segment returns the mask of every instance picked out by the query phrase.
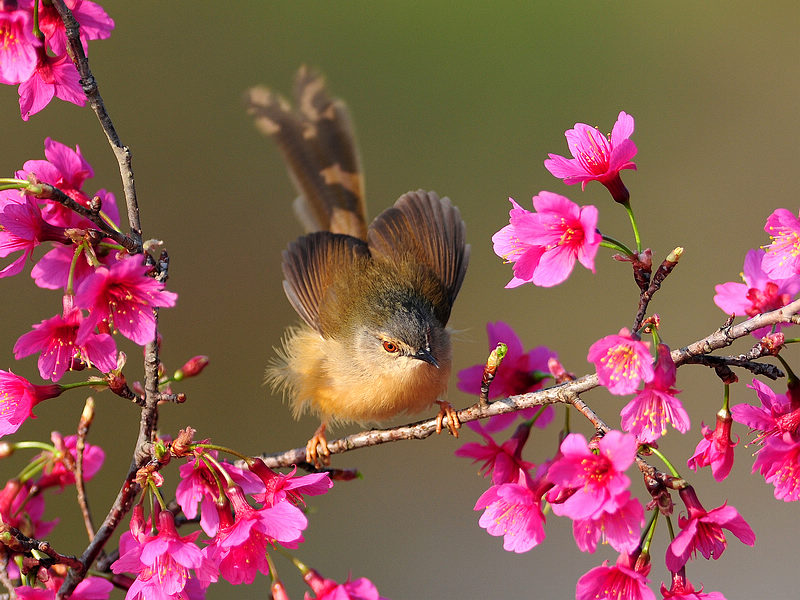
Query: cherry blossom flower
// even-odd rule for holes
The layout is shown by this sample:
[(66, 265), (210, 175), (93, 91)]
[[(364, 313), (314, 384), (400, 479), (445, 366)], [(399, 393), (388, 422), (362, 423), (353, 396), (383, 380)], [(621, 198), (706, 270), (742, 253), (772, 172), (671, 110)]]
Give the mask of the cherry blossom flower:
[[(747, 252), (744, 263), (742, 277), (745, 283), (731, 282), (716, 285), (714, 303), (728, 315), (752, 317), (762, 313), (772, 311), (787, 305), (800, 290), (800, 276), (774, 280), (763, 269), (763, 262), (767, 253), (761, 249), (753, 249)], [(771, 325), (752, 331), (753, 335), (760, 338), (771, 331)], [(785, 323), (778, 323), (776, 331), (789, 325)]]
[(726, 600), (724, 596), (718, 592), (704, 592), (702, 585), (700, 590), (695, 590), (694, 586), (686, 579), (685, 572), (683, 568), (677, 573), (673, 573), (672, 583), (671, 587), (668, 591), (662, 582), (660, 590), (664, 600), (674, 599), (675, 600)]
[(164, 290), (164, 284), (146, 275), (149, 267), (142, 263), (140, 256), (132, 256), (111, 264), (109, 267), (98, 267), (78, 288), (75, 298), (75, 304), (79, 307), (89, 310), (89, 314), (80, 325), (76, 342), (82, 345), (97, 325), (104, 321), (112, 325), (124, 336), (142, 346), (155, 338), (155, 318), (152, 308), (174, 306), (178, 295)]
[[(88, 56), (88, 40), (109, 38), (115, 25), (113, 21), (101, 6), (90, 0), (65, 0), (65, 3), (70, 10), (80, 26), (81, 40), (84, 51)], [(44, 4), (40, 12), (40, 28), (44, 34), (47, 43), (54, 54), (59, 55), (66, 54), (66, 33), (64, 24), (55, 8), (48, 4)]]
[(616, 502), (612, 505), (606, 505), (603, 511), (586, 519), (577, 519), (573, 521), (573, 534), (579, 549), (584, 552), (595, 553), (598, 541), (603, 541), (619, 552), (626, 553), (632, 552), (638, 547), (640, 529), (644, 522), (644, 510), (640, 502), (635, 498), (630, 498), (630, 491), (625, 491), (616, 498)]
[(65, 54), (58, 56), (48, 56), (41, 49), (33, 74), (18, 86), (20, 111), (22, 120), (27, 121), (33, 115), (45, 108), (50, 102), (55, 97), (79, 106), (85, 106), (86, 98), (80, 83), (80, 77), (75, 66), (69, 57)]
[(594, 260), (601, 241), (601, 236), (596, 229), (598, 214), (595, 206), (580, 207), (563, 196), (545, 191), (532, 198), (536, 213), (524, 209), (511, 198), (510, 223), (492, 237), (495, 253), (506, 261), (515, 263), (513, 269), (514, 276), (506, 286), (511, 289), (529, 281), (539, 286), (549, 287), (562, 283), (570, 275), (577, 259), (587, 269), (595, 273)]
[(774, 280), (780, 280), (792, 277), (800, 273), (800, 219), (787, 209), (778, 208), (768, 218), (764, 229), (772, 239), (772, 243), (766, 247), (766, 253), (762, 261), (762, 268), (767, 275)]
[(542, 494), (541, 486), (531, 480), (526, 474), (522, 474), (518, 482), (493, 485), (477, 499), (474, 510), (485, 510), (478, 523), (492, 536), (503, 536), (504, 540), (503, 548), (507, 551), (518, 553), (526, 552), (543, 541), (545, 537), (544, 525), (545, 519), (541, 506)]
[(41, 539), (49, 534), (58, 522), (58, 520), (48, 521), (42, 521), (45, 507), (44, 498), (41, 494), (30, 495), (32, 485), (30, 481), (23, 483), (15, 479), (9, 479), (0, 492), (0, 521), (6, 526), (15, 528), (28, 537)]
[(634, 435), (642, 442), (651, 443), (666, 433), (668, 423), (684, 434), (690, 427), (689, 417), (681, 402), (675, 395), (680, 392), (672, 387), (676, 380), (676, 367), (671, 357), (669, 347), (660, 343), (657, 350), (658, 355), (652, 380), (646, 383), (633, 400), (621, 410), (621, 423), (622, 429)]
[(37, 56), (36, 46), (40, 44), (33, 34), (32, 17), (32, 12), (29, 8), (20, 6), (18, 10), (0, 10), (0, 64), (0, 83), (14, 85), (27, 80), (32, 74), (36, 66)]
[[(637, 441), (632, 435), (616, 431), (610, 431), (597, 442), (598, 453), (594, 453), (583, 435), (576, 433), (569, 434), (562, 442), (560, 448), (561, 455), (550, 465), (546, 478), (555, 485), (548, 493), (547, 499), (552, 502), (553, 513), (579, 520), (586, 519), (607, 512), (611, 512), (621, 504), (624, 493), (631, 482), (624, 472), (634, 461), (637, 448)], [(567, 494), (566, 500), (560, 500)]]
[(724, 553), (727, 543), (723, 529), (727, 529), (743, 543), (750, 546), (755, 544), (755, 535), (750, 527), (733, 506), (723, 505), (710, 511), (705, 511), (692, 487), (688, 486), (678, 491), (688, 511), (687, 517), (680, 515), (678, 520), (681, 531), (670, 544), (666, 553), (666, 567), (673, 572), (677, 572), (685, 565), (689, 558), (699, 552), (707, 559), (712, 557), (716, 560)]
[(754, 378), (752, 384), (748, 386), (755, 391), (761, 403), (761, 407), (756, 407), (746, 403), (734, 405), (731, 410), (733, 420), (750, 427), (753, 432), (759, 432), (754, 441), (761, 444), (773, 437), (781, 437), (787, 433), (791, 435), (795, 434), (800, 424), (800, 407), (793, 407), (788, 394), (777, 394), (768, 386)]
[(592, 569), (582, 576), (577, 583), (576, 590), (576, 600), (656, 600), (655, 595), (649, 588), (647, 576), (650, 570), (649, 563), (642, 567), (638, 567), (634, 556), (623, 553), (618, 558), (614, 566), (609, 566), (607, 560), (600, 566)]
[(194, 542), (201, 532), (197, 531), (185, 536), (181, 537), (176, 530), (172, 513), (166, 510), (160, 512), (158, 516), (159, 525), (157, 535), (150, 535), (144, 532), (144, 523), (141, 512), (141, 507), (137, 506), (131, 520), (130, 536), (120, 557), (110, 566), (113, 573), (136, 573), (136, 578), (126, 594), (126, 600), (142, 600), (153, 598), (185, 597), (183, 592), (192, 570), (216, 580), (215, 568)]
[[(56, 449), (56, 453), (50, 452), (42, 452), (37, 460), (44, 462), (44, 473), (36, 482), (37, 486), (41, 489), (57, 486), (62, 490), (67, 486), (75, 483), (74, 465), (77, 458), (77, 435), (71, 435), (64, 438), (57, 432), (53, 432), (50, 437)], [(105, 454), (102, 448), (96, 445), (86, 443), (83, 450), (83, 465), (82, 474), (84, 481), (90, 481), (102, 467), (105, 458)]]
[[(555, 352), (543, 345), (526, 352), (520, 339), (508, 323), (499, 321), (495, 323), (487, 323), (487, 331), (490, 349), (494, 349), (500, 341), (507, 345), (507, 352), (493, 379), (488, 396), (490, 400), (536, 391), (542, 388), (543, 379), (548, 372), (548, 360), (557, 356)], [(458, 389), (473, 396), (479, 396), (485, 364), (478, 364), (461, 370), (458, 374)], [(485, 427), (486, 431), (496, 431), (507, 428), (519, 417), (530, 419), (538, 412), (537, 407), (516, 412), (491, 417)], [(537, 427), (544, 428), (552, 421), (554, 414), (553, 406), (548, 406), (541, 414), (535, 423)]]
[[(220, 488), (220, 477), (212, 471), (206, 461), (202, 459), (202, 454), (197, 454), (193, 460), (180, 466), (179, 472), (181, 479), (176, 489), (176, 500), (187, 519), (195, 519), (198, 514), (198, 503), (200, 508), (200, 524), (202, 529), (210, 538), (217, 534), (219, 526), (219, 511), (216, 500), (224, 492)], [(229, 476), (248, 493), (263, 491), (263, 484), (252, 474), (224, 461), (218, 461)], [(216, 458), (218, 452), (210, 450), (209, 454)]]
[(117, 367), (117, 353), (115, 341), (109, 334), (89, 332), (81, 344), (77, 344), (77, 335), (80, 324), (83, 319), (83, 313), (78, 309), (66, 308), (64, 316), (57, 315), (33, 326), (33, 330), (20, 337), (14, 345), (14, 353), (17, 360), (32, 354), (40, 353), (38, 361), (39, 372), (43, 379), (51, 379), (55, 382), (59, 381), (72, 364), (74, 358), (90, 363), (106, 374)]
[(24, 378), (7, 371), (0, 370), (0, 437), (11, 434), (17, 431), (24, 421), (30, 417), (34, 417), (32, 410), (37, 404), (47, 399), (56, 397), (63, 392), (63, 388), (57, 384), (41, 386), (32, 384)]
[(234, 486), (226, 489), (226, 494), (235, 512), (235, 520), (231, 523), (228, 511), (220, 511), (220, 525), (217, 534), (209, 545), (204, 550), (204, 554), (215, 564), (219, 566), (220, 575), (232, 584), (252, 583), (257, 573), (269, 574), (269, 567), (266, 557), (267, 546), (277, 542), (289, 547), (296, 547), (298, 543), (303, 541), (302, 531), (307, 527), (307, 520), (300, 509), (289, 502), (280, 502), (274, 506), (255, 509), (248, 504), (240, 487)]
[(637, 153), (636, 145), (629, 139), (634, 130), (634, 118), (621, 110), (609, 138), (602, 134), (597, 128), (581, 123), (576, 123), (574, 128), (564, 132), (573, 158), (569, 159), (559, 155), (551, 154), (544, 162), (545, 167), (557, 178), (563, 179), (564, 183), (569, 185), (581, 183), (584, 190), (587, 182), (595, 180), (607, 187), (616, 201), (627, 202), (629, 198), (628, 192), (621, 180), (619, 173), (625, 169), (636, 169), (636, 165), (631, 160)]
[(733, 420), (746, 425), (756, 434), (755, 443), (760, 444), (753, 467), (753, 471), (757, 470), (764, 476), (766, 481), (774, 486), (774, 496), (785, 501), (795, 501), (800, 499), (800, 443), (797, 433), (800, 422), (800, 407), (793, 407), (792, 402), (787, 394), (777, 394), (770, 388), (754, 378), (750, 387), (755, 390), (763, 406), (757, 407), (746, 404), (735, 405), (731, 409)]
[(498, 446), (491, 436), (477, 423), (472, 428), (484, 438), (484, 443), (472, 442), (465, 444), (455, 452), (456, 456), (473, 458), (473, 462), (484, 462), (479, 471), (485, 476), (491, 474), (493, 484), (512, 483), (518, 481), (520, 476), (535, 466), (535, 465), (521, 459), (521, 451), (529, 436), (530, 428), (527, 424), (521, 424), (510, 439)]
[(264, 491), (253, 493), (254, 499), (266, 506), (275, 506), (281, 502), (288, 501), (298, 506), (305, 506), (303, 495), (321, 495), (326, 493), (332, 488), (333, 484), (328, 473), (313, 473), (302, 476), (295, 476), (297, 469), (296, 465), (289, 474), (278, 473), (267, 467), (263, 460), (256, 458), (248, 465), (251, 473), (261, 480), (264, 485)]
[(305, 581), (312, 589), (315, 595), (304, 594), (304, 600), (389, 600), (379, 595), (377, 588), (370, 580), (363, 578), (352, 580), (348, 577), (345, 583), (340, 584), (335, 581), (323, 577), (312, 568), (304, 576)]
[(591, 345), (588, 355), (588, 360), (594, 363), (600, 383), (608, 388), (612, 394), (623, 395), (635, 392), (641, 380), (647, 383), (653, 380), (655, 374), (649, 350), (649, 345), (633, 336), (627, 328), (622, 328), (618, 334), (605, 336)]
[(22, 251), (21, 255), (11, 263), (0, 271), (0, 278), (16, 275), (23, 270), (26, 259), (30, 257), (37, 246), (45, 241), (56, 241), (62, 243), (69, 243), (69, 239), (66, 235), (63, 228), (51, 225), (44, 220), (40, 209), (34, 200), (26, 196), (24, 200), (18, 204), (12, 202), (6, 203), (0, 212), (0, 257), (5, 257), (16, 251)]
[(711, 467), (713, 477), (717, 481), (722, 481), (729, 475), (734, 459), (734, 453), (733, 449), (738, 443), (738, 435), (735, 443), (731, 438), (731, 428), (733, 420), (729, 412), (723, 409), (717, 414), (715, 430), (711, 430), (703, 423), (701, 429), (703, 438), (699, 442), (693, 455), (687, 462), (687, 466), (696, 472), (701, 468), (707, 466)]
[[(86, 578), (78, 584), (70, 596), (70, 600), (104, 600), (108, 599), (114, 586), (111, 582), (101, 577), (93, 577), (91, 576)], [(24, 586), (15, 588), (16, 596), (21, 600), (55, 600), (57, 592), (63, 582), (63, 578), (51, 576), (46, 583), (47, 589)]]

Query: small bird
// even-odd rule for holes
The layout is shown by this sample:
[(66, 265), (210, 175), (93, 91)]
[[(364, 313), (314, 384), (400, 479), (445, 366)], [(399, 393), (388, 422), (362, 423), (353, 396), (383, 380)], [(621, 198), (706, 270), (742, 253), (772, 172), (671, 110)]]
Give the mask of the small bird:
[(439, 402), (438, 433), (446, 416), (449, 431), (456, 436), (460, 424), (452, 407), (444, 400), (451, 368), (451, 341), (446, 324), (467, 269), (470, 248), (465, 242), (465, 226), (458, 209), (432, 191), (417, 190), (405, 194), (367, 226), (363, 176), (350, 118), (343, 102), (328, 95), (322, 75), (302, 66), (295, 80), (296, 109), (263, 86), (250, 89), (245, 100), (259, 130), (277, 140), (299, 195), (293, 208), (308, 233), (290, 244), (282, 254), (283, 286), (288, 299), (304, 323), (288, 329), (276, 359), (267, 367), (266, 381), (287, 394), (295, 419), (308, 410), (320, 417), (321, 424), (306, 446), (306, 461), (317, 466), (330, 463), (325, 431), (329, 422), (377, 423), (403, 413), (417, 413)]

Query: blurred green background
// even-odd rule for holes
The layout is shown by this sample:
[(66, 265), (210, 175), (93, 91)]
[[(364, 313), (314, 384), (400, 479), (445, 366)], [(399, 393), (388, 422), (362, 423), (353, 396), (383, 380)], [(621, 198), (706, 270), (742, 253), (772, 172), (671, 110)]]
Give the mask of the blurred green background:
[[(131, 146), (145, 236), (165, 240), (172, 261), (168, 288), (180, 294), (177, 308), (162, 311), (163, 359), (169, 372), (193, 354), (209, 354), (212, 363), (201, 377), (178, 387), (189, 395), (186, 405), (163, 407), (160, 423), (164, 435), (190, 424), (203, 436), (246, 453), (272, 452), (302, 445), (318, 424), (312, 417), (294, 423), (285, 405), (262, 386), (263, 369), (286, 326), (298, 320), (281, 291), (280, 251), (302, 231), (289, 210), (294, 193), (277, 150), (254, 130), (242, 107), (243, 90), (260, 82), (289, 94), (294, 72), (303, 62), (322, 69), (334, 94), (347, 100), (356, 123), (373, 217), (406, 190), (424, 187), (452, 197), (466, 219), (473, 260), (450, 323), (462, 332), (455, 348), (455, 370), (486, 359), (486, 321), (506, 320), (529, 346), (546, 345), (557, 350), (566, 367), (580, 374), (589, 370), (585, 354), (592, 341), (631, 324), (638, 299), (628, 266), (601, 249), (595, 276), (580, 268), (559, 288), (503, 290), (512, 272), (491, 251), (490, 235), (507, 223), (509, 195), (525, 206), (543, 188), (598, 207), (602, 232), (630, 241), (628, 218), (599, 184), (567, 188), (541, 165), (548, 152), (567, 154), (563, 131), (581, 121), (609, 132), (620, 109), (636, 117), (637, 171), (624, 174), (646, 243), (659, 261), (675, 246), (685, 246), (684, 258), (650, 307), (662, 317), (664, 341), (676, 348), (713, 332), (726, 318), (712, 302), (714, 284), (737, 279), (746, 250), (767, 242), (763, 221), (775, 207), (798, 208), (791, 181), (797, 169), (800, 21), (796, 2), (392, 2), (185, 3), (142, 1), (103, 3), (117, 24), (110, 40), (90, 43), (90, 60), (104, 99), (124, 143)], [(361, 469), (365, 479), (339, 484), (325, 497), (312, 499), (309, 529), (297, 556), (331, 578), (368, 576), (388, 598), (570, 598), (582, 573), (617, 555), (607, 546), (590, 556), (576, 550), (568, 521), (549, 515), (546, 543), (524, 555), (504, 553), (501, 541), (479, 529), (472, 505), (488, 484), (466, 460), (452, 456), (460, 443), (444, 436), (421, 443), (396, 443), (335, 457), (334, 465)], [(729, 500), (754, 527), (756, 550), (732, 540), (720, 562), (691, 561), (688, 577), (729, 598), (796, 598), (796, 577), (782, 566), (796, 552), (797, 506), (776, 501), (760, 476), (750, 475), (753, 449), (741, 442), (732, 476), (722, 484), (687, 471), (707, 509)], [(97, 173), (84, 189), (108, 188), (122, 198), (115, 161), (91, 111), (56, 101), (26, 124), (19, 119), (16, 90), (2, 88), (0, 171), (7, 177), (27, 159), (42, 158), (44, 137), (79, 146)], [(98, 521), (113, 498), (129, 460), (138, 425), (138, 409), (103, 392), (90, 441), (103, 444), (109, 456), (102, 475), (89, 486)], [(0, 367), (34, 377), (35, 358), (15, 362), (10, 350), (17, 337), (61, 307), (58, 294), (37, 290), (27, 274), (5, 282)], [(677, 385), (694, 424), (690, 435), (670, 434), (661, 446), (681, 469), (698, 440), (700, 421), (713, 422), (723, 388), (707, 369), (690, 366), (680, 369)], [(73, 431), (84, 400), (75, 392), (37, 407), (37, 416), (12, 439), (47, 438), (50, 430)], [(80, 554), (86, 542), (71, 495), (51, 499), (49, 515), (62, 514), (63, 525), (50, 538), (60, 551)], [(538, 463), (554, 453), (563, 407), (553, 428), (533, 435), (525, 458)], [(583, 398), (613, 424), (626, 400), (594, 391)], [(268, 583), (261, 577), (253, 588), (212, 587), (208, 598), (264, 598)], [(669, 577), (663, 565), (667, 529), (660, 525), (653, 551), (652, 587)], [(303, 588), (289, 563), (278, 558), (278, 571), (298, 599)], [(744, 373), (731, 395), (734, 403), (755, 400)], [(130, 380), (141, 376), (138, 348), (127, 346)], [(22, 466), (17, 458), (0, 463), (3, 480)], [(475, 400), (454, 390), (450, 398), (459, 408)], [(633, 489), (643, 498), (642, 484), (634, 477)]]

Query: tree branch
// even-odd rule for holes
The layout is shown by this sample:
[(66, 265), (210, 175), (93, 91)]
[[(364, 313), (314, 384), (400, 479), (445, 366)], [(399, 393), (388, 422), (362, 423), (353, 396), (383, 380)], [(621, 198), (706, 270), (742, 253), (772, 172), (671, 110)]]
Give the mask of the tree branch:
[[(456, 413), (462, 423), (542, 405), (558, 403), (568, 403), (573, 405), (589, 418), (583, 409), (592, 410), (580, 400), (579, 395), (600, 385), (596, 374), (587, 374), (577, 379), (539, 391), (497, 400), (486, 406), (477, 403)], [(723, 328), (685, 347), (672, 351), (671, 355), (676, 366), (700, 361), (699, 357), (728, 346), (737, 339), (748, 335), (760, 328), (778, 323), (799, 321), (800, 299), (780, 309), (759, 315), (739, 324)], [(330, 454), (338, 454), (359, 448), (408, 439), (426, 439), (436, 430), (436, 418), (387, 429), (375, 429), (354, 434), (327, 443)], [(312, 466), (305, 463), (305, 447), (260, 456), (270, 468), (299, 465), (313, 470)], [(602, 421), (590, 418), (597, 428)], [(738, 366), (750, 368), (749, 360)], [(775, 372), (765, 367), (764, 373)]]

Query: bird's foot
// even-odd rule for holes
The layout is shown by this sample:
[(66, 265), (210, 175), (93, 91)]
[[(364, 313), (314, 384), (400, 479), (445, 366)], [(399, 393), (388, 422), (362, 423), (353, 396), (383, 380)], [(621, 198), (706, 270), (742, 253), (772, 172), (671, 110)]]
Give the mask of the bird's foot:
[(312, 437), (306, 444), (306, 462), (313, 465), (317, 468), (330, 465), (330, 453), (328, 449), (327, 442), (325, 435), (326, 424), (322, 423), (317, 429)]
[(447, 417), (447, 422), (446, 426), (449, 431), (454, 437), (458, 437), (458, 430), (461, 426), (461, 422), (458, 418), (456, 411), (449, 402), (436, 400), (436, 403), (439, 404), (440, 408), (436, 418), (436, 433), (440, 434), (444, 427), (444, 418)]

